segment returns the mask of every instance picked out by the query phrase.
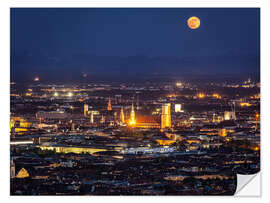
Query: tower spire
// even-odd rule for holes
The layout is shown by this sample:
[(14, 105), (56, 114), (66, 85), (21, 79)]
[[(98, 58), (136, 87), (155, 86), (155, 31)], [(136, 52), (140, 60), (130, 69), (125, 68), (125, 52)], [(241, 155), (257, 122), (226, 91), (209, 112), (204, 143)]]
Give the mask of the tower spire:
[(130, 118), (129, 123), (132, 127), (133, 126), (136, 124), (135, 115), (134, 106), (132, 102), (131, 112), (130, 113)]
[(110, 96), (108, 102), (107, 106), (107, 110), (110, 111), (112, 110), (111, 101)]

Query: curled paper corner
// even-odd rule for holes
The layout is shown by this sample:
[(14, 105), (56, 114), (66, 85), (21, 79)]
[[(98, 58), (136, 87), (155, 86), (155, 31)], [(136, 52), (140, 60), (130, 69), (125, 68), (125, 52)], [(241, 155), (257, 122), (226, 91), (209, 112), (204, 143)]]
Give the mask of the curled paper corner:
[(250, 196), (257, 197), (261, 196), (261, 175), (259, 171), (258, 173), (250, 175), (247, 175), (237, 174), (237, 186), (235, 194), (235, 196)]

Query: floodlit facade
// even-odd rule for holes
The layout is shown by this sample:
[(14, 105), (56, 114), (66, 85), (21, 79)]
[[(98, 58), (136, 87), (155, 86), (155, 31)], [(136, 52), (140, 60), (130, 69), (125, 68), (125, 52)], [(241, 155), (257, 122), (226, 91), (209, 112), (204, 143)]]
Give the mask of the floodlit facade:
[(224, 120), (235, 120), (236, 119), (235, 112), (231, 111), (225, 111), (224, 114)]
[(133, 103), (132, 105), (131, 111), (130, 114), (130, 118), (129, 123), (132, 127), (133, 126), (136, 124), (135, 113)]
[(54, 111), (46, 112), (44, 111), (40, 111), (36, 113), (36, 118), (39, 119), (64, 119), (68, 117), (69, 115), (69, 114), (63, 111)]
[(95, 113), (91, 112), (90, 117), (90, 123), (93, 124), (94, 122), (94, 114)]
[(84, 104), (84, 115), (86, 118), (88, 110), (88, 105), (86, 104)]
[(120, 117), (121, 123), (125, 123), (125, 119), (123, 107), (121, 107)]
[(177, 113), (178, 112), (182, 112), (182, 105), (180, 104), (175, 104), (175, 112)]
[(16, 177), (19, 178), (25, 178), (29, 177), (29, 175), (28, 171), (24, 168), (22, 168), (18, 173)]
[(167, 104), (163, 104), (162, 107), (161, 123), (161, 129), (167, 128), (171, 128), (171, 104), (169, 103), (165, 103)]
[(112, 110), (111, 101), (111, 99), (109, 98), (107, 106), (107, 110), (110, 111)]

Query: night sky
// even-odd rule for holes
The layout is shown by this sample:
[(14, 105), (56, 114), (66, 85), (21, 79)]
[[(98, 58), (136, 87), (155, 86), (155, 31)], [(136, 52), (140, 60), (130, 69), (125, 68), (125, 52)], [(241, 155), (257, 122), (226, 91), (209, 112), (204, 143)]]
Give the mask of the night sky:
[[(96, 9), (92, 8), (86, 9), (54, 9), (36, 8), (32, 9), (14, 8), (11, 12), (11, 80), (20, 81), (33, 80), (34, 76), (39, 76), (43, 81), (79, 80), (83, 73), (87, 73), (89, 79), (107, 77), (127, 78), (131, 77), (135, 78), (139, 76), (168, 75), (179, 76), (196, 74), (211, 75), (245, 75), (258, 74), (260, 70), (260, 10), (255, 8), (248, 8), (231, 9), (227, 8), (219, 9), (172, 8), (160, 9), (127, 8), (121, 9)], [(201, 23), (199, 29), (192, 30), (187, 27), (187, 19), (192, 16), (200, 17)]]

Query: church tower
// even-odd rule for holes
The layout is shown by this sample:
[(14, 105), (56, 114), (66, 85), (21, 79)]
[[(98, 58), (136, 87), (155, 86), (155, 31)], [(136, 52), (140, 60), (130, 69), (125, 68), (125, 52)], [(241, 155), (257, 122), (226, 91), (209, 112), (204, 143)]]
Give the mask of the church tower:
[(123, 107), (121, 107), (120, 118), (122, 124), (125, 123), (125, 120)]
[(135, 113), (133, 103), (132, 104), (132, 109), (131, 107), (130, 118), (129, 123), (132, 127), (133, 126), (136, 124), (135, 116)]
[(110, 96), (108, 102), (107, 106), (107, 110), (110, 111), (112, 110), (111, 101)]
[(169, 103), (165, 103), (167, 104), (163, 104), (162, 107), (161, 123), (161, 129), (167, 128), (171, 128), (171, 104)]

